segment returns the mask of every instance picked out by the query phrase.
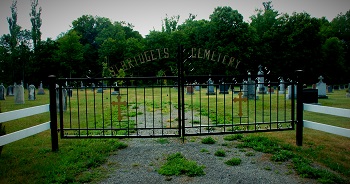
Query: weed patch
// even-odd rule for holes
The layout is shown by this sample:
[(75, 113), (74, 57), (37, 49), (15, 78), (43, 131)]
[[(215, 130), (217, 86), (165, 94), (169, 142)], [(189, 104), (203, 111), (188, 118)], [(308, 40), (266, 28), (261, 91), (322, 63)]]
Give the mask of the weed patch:
[(216, 140), (211, 137), (207, 137), (201, 140), (203, 141), (200, 141), (204, 144), (215, 144), (216, 142)]
[(177, 175), (175, 176), (182, 175), (186, 175), (191, 177), (205, 175), (204, 170), (205, 166), (198, 166), (196, 162), (189, 160), (188, 160), (180, 153), (174, 153), (176, 154), (169, 155), (167, 158), (167, 162), (162, 166), (160, 168), (157, 173), (168, 176)]
[(231, 166), (233, 166), (240, 165), (241, 163), (241, 159), (239, 158), (234, 158), (236, 157), (232, 158), (224, 163)]

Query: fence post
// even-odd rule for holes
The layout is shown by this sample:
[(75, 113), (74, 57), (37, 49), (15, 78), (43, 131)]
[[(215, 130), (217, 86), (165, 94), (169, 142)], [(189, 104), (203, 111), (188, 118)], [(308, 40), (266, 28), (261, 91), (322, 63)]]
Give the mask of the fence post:
[(296, 73), (297, 91), (297, 111), (296, 109), (297, 116), (296, 121), (297, 119), (296, 134), (296, 142), (297, 146), (302, 146), (303, 138), (303, 71), (301, 70), (297, 70)]
[(49, 85), (50, 103), (50, 125), (51, 133), (52, 151), (56, 152), (57, 150), (58, 152), (58, 141), (57, 122), (57, 114), (56, 95), (56, 76), (52, 75), (50, 75), (49, 78)]

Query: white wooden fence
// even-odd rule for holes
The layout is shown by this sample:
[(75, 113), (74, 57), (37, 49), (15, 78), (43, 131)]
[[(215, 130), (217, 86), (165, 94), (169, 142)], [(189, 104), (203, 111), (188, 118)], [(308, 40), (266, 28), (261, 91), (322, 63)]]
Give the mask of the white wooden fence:
[[(307, 120), (303, 120), (304, 127), (313, 129), (325, 132), (342, 136), (349, 137), (350, 139), (350, 129), (343, 128), (324, 124), (316, 122), (309, 121)], [(345, 109), (332, 107), (322, 106), (318, 105), (304, 104), (304, 110), (307, 111), (332, 115), (337, 116), (350, 118), (350, 109)]]
[[(2, 146), (16, 141), (25, 138), (39, 133), (50, 129), (50, 121), (45, 123), (44, 123), (31, 127), (8, 134), (1, 136), (0, 137), (0, 146)], [(49, 104), (38, 106), (17, 110), (8, 112), (0, 113), (0, 124), (4, 122), (5, 122), (26, 117), (43, 113), (48, 112), (49, 112)]]
[[(16, 141), (39, 133), (50, 129), (50, 121), (31, 127), (8, 134), (0, 136), (0, 146), (2, 146)], [(13, 120), (30, 116), (43, 113), (50, 111), (50, 104), (38, 106), (17, 110), (8, 112), (0, 113), (0, 123), (1, 123)], [(350, 129), (343, 128), (324, 124), (319, 123), (306, 120), (303, 120), (304, 127), (343, 136), (350, 138)], [(344, 109), (324, 106), (307, 104), (303, 105), (305, 111), (307, 111), (326, 114), (344, 117), (350, 118), (350, 109)]]

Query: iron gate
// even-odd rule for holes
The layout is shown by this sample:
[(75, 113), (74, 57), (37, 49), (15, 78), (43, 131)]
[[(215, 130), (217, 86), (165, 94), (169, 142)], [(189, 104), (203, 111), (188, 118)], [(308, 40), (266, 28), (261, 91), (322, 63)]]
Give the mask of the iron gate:
[[(150, 77), (98, 78), (65, 78), (53, 79), (56, 85), (56, 101), (60, 119), (59, 128), (61, 138), (84, 138), (147, 137), (170, 137), (191, 136), (215, 134), (225, 134), (274, 131), (293, 130), (297, 121), (295, 116), (296, 92), (297, 78), (290, 76), (285, 76), (285, 82), (280, 77), (267, 75), (215, 76), (204, 76), (184, 75), (183, 62), (179, 58), (178, 76)], [(279, 90), (280, 86), (285, 86), (285, 90)], [(265, 80), (260, 80), (263, 76)]]

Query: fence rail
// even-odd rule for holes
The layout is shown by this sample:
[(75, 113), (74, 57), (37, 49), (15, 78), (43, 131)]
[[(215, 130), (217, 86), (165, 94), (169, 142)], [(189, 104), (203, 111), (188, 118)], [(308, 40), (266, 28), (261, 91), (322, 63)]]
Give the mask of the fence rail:
[[(2, 146), (16, 141), (25, 138), (42, 132), (50, 129), (50, 122), (46, 122), (26, 129), (21, 130), (8, 134), (1, 136), (0, 137), (0, 146)], [(47, 112), (49, 112), (49, 104), (38, 106), (17, 110), (16, 110), (8, 112), (0, 113), (0, 123), (1, 123), (22, 118), (39, 114)]]
[[(314, 122), (306, 120), (303, 120), (304, 127), (313, 129), (325, 132), (350, 138), (350, 129), (343, 128), (330, 125), (322, 124), (323, 123)], [(313, 112), (320, 113), (337, 116), (350, 118), (350, 109), (346, 109), (330, 107), (322, 106), (318, 105), (304, 104), (304, 110), (307, 111)]]

